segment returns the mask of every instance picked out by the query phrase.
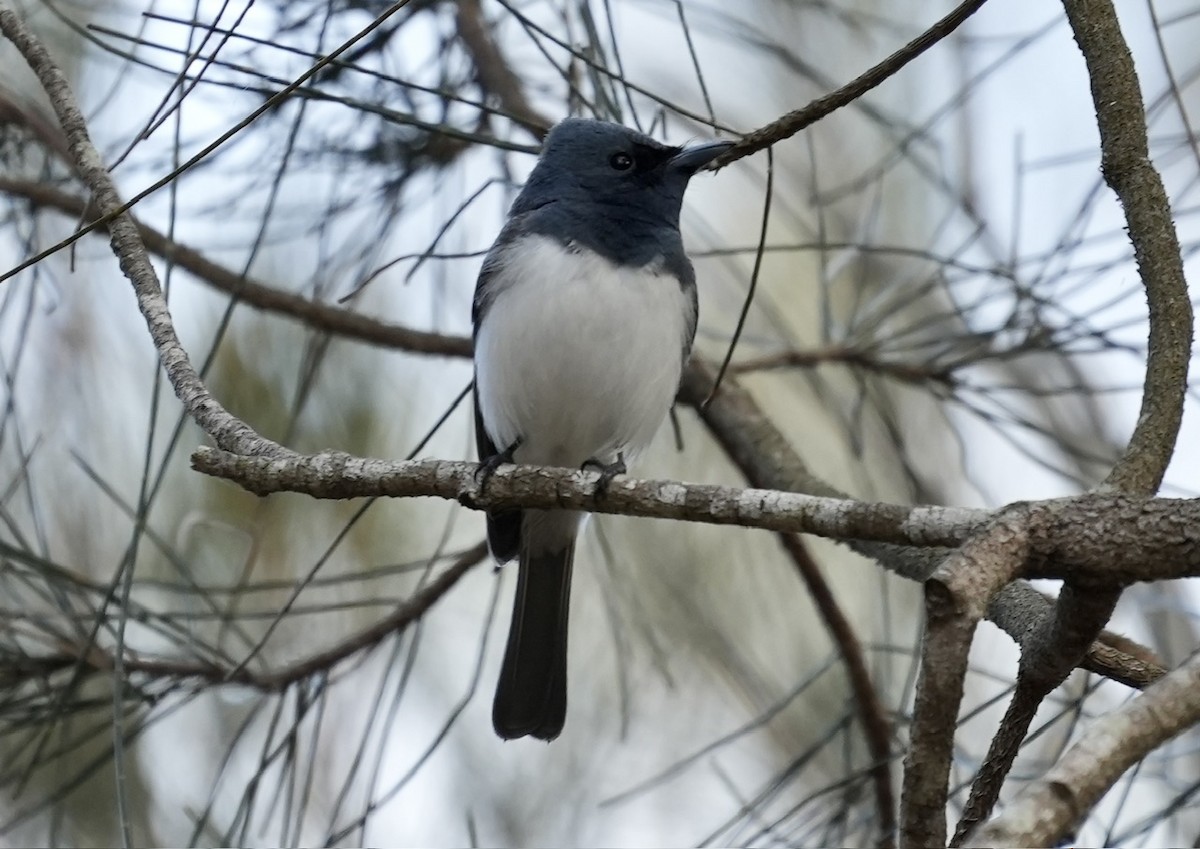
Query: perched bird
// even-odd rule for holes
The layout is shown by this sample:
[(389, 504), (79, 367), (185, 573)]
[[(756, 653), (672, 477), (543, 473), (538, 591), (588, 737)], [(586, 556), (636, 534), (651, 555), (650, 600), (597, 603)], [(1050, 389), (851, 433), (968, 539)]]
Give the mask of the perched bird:
[[(697, 325), (697, 298), (694, 271), (682, 245), (679, 220), (685, 187), (696, 171), (733, 145), (719, 140), (673, 148), (615, 123), (568, 118), (551, 129), (536, 165), (483, 264), (473, 301), (476, 437), (483, 478), (503, 462), (601, 469), (603, 485), (625, 470), (625, 462), (650, 443), (673, 403)], [(518, 581), (510, 632), (493, 708), (494, 731), (505, 740), (528, 735), (550, 741), (560, 734), (565, 720), (568, 607), (574, 546), (583, 515), (572, 511), (504, 510), (487, 514), (489, 549), (500, 564), (519, 557)]]

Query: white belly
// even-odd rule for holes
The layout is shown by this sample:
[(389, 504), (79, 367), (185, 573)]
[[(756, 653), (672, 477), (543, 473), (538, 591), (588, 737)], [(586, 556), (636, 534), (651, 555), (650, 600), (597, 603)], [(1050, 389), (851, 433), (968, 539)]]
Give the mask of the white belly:
[(518, 251), (507, 251), (493, 279), (500, 287), (478, 330), (474, 355), (480, 410), (487, 432), (499, 451), (522, 439), (514, 458), (518, 462), (575, 467), (592, 457), (608, 464), (622, 451), (628, 458), (649, 444), (669, 410), (680, 381), (682, 348), (694, 306), (673, 275), (656, 269), (619, 267), (585, 248), (573, 252), (547, 237), (529, 236)]

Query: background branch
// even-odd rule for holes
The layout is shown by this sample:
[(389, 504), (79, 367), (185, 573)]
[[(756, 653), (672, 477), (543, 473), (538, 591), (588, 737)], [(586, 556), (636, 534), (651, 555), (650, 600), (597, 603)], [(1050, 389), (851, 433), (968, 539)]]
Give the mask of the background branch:
[(1068, 839), (1081, 820), (1126, 770), (1178, 733), (1200, 721), (1200, 656), (1195, 656), (1183, 666), (1165, 676), (1132, 701), (1095, 720), (1068, 751), (1044, 776), (1028, 785), (1006, 810), (966, 839), (968, 844), (983, 846), (1054, 846)]

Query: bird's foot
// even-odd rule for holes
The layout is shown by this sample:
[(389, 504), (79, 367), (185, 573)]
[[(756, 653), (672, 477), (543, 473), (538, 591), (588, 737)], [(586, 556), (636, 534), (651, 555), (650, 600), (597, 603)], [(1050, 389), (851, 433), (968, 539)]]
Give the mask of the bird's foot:
[(612, 481), (615, 477), (626, 473), (627, 469), (623, 453), (618, 453), (617, 459), (613, 463), (605, 464), (595, 458), (590, 458), (582, 464), (581, 469), (585, 471), (590, 469), (598, 471), (600, 475), (594, 490), (594, 495), (597, 500), (601, 500), (606, 497)]
[(523, 440), (519, 438), (503, 450), (481, 460), (475, 474), (475, 478), (481, 492), (485, 489), (488, 481), (500, 466), (506, 464), (512, 464), (515, 451), (519, 448)]

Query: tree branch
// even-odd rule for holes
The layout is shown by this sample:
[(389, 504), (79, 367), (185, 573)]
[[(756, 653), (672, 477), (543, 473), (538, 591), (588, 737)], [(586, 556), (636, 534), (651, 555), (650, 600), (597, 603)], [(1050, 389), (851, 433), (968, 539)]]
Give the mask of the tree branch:
[(948, 14), (899, 50), (846, 85), (746, 135), (728, 151), (714, 161), (710, 168), (717, 169), (757, 152), (794, 135), (835, 111), (851, 103), (899, 72), (902, 68), (953, 32), (982, 6), (985, 0), (965, 0)]
[(1023, 647), (1014, 692), (974, 783), (950, 846), (960, 846), (971, 830), (990, 815), (999, 798), (1002, 787), (1041, 704), (1074, 670), (1110, 617), (1120, 596), (1120, 589), (1082, 591), (1074, 582), (1066, 581), (1054, 606), (1054, 616), (1045, 619), (1027, 647)]
[(1027, 521), (1019, 509), (999, 516), (989, 527), (951, 554), (925, 585), (926, 622), (908, 753), (905, 762), (901, 802), (901, 847), (945, 847), (949, 771), (972, 637), (992, 598), (1017, 576), (1034, 551)]
[[(1101, 166), (1106, 181), (1120, 199), (1149, 307), (1149, 346), (1141, 413), (1124, 455), (1109, 473), (1103, 488), (1147, 495), (1155, 494), (1172, 457), (1182, 417), (1190, 357), (1193, 316), (1183, 273), (1182, 257), (1167, 196), (1160, 177), (1149, 158), (1145, 111), (1135, 67), (1110, 0), (1064, 0), (1065, 11), (1087, 66), (1101, 140)], [(1108, 620), (1120, 597), (1120, 586), (1087, 590), (1068, 578), (1055, 605), (1055, 615), (1036, 630), (1022, 654), (1015, 691), (975, 782), (951, 845), (958, 846), (976, 824), (989, 816), (1040, 704), (1068, 676)]]
[(364, 497), (437, 497), (456, 500), (472, 509), (528, 508), (586, 510), (591, 512), (725, 524), (787, 532), (802, 532), (837, 538), (865, 539), (920, 546), (955, 546), (990, 517), (987, 511), (935, 506), (908, 506), (820, 497), (797, 493), (662, 480), (641, 480), (622, 475), (615, 478), (603, 494), (596, 494), (597, 472), (535, 466), (502, 465), (481, 486), (476, 463), (438, 460), (396, 461), (356, 457), (339, 452), (279, 457), (241, 455), (202, 446), (191, 455), (194, 470), (233, 481), (253, 493), (296, 492), (324, 499)]
[(476, 463), (436, 460), (396, 461), (356, 457), (340, 452), (275, 457), (242, 455), (203, 446), (191, 455), (195, 470), (232, 481), (253, 493), (295, 492), (326, 500), (360, 497), (436, 497), (456, 500), (472, 509), (563, 509), (729, 525), (907, 546), (954, 548), (968, 541), (997, 516), (1020, 517), (1030, 540), (1030, 555), (1022, 573), (1028, 578), (1069, 578), (1085, 588), (1110, 588), (1140, 581), (1200, 576), (1200, 499), (1139, 498), (1117, 494), (1096, 494), (1011, 505), (994, 514), (977, 509), (873, 503), (780, 491), (617, 476), (601, 495), (596, 492), (598, 472), (525, 465), (502, 465), (481, 486)]
[[(121, 660), (125, 672), (157, 679), (176, 680), (199, 679), (211, 685), (237, 684), (266, 692), (279, 692), (313, 675), (329, 673), (336, 666), (354, 655), (370, 649), (389, 636), (400, 633), (423, 616), (438, 601), (473, 567), (487, 556), (486, 544), (481, 542), (462, 554), (444, 571), (409, 598), (399, 604), (393, 613), (337, 644), (275, 670), (253, 671), (243, 665), (227, 668), (215, 663), (148, 657), (130, 652)], [(95, 671), (110, 670), (116, 665), (113, 657), (100, 647), (83, 645), (55, 654), (34, 654), (0, 661), (0, 676), (26, 680), (32, 677), (44, 677), (64, 669), (72, 669), (82, 663), (83, 668)]]
[(895, 845), (896, 803), (892, 787), (891, 766), (891, 724), (871, 678), (862, 647), (851, 622), (842, 610), (815, 560), (800, 535), (783, 533), (780, 540), (793, 562), (843, 661), (854, 699), (871, 763), (869, 768), (874, 786), (878, 819), (879, 848), (886, 849)]
[(1130, 702), (1093, 721), (1083, 732), (1081, 737), (1043, 777), (1027, 786), (1004, 812), (965, 839), (966, 846), (1059, 846), (1124, 772), (1170, 738), (1200, 722), (1200, 655), (1195, 655), (1183, 666), (1167, 674)]
[(164, 369), (178, 397), (194, 420), (222, 447), (245, 454), (280, 455), (286, 450), (258, 435), (247, 425), (226, 411), (205, 387), (177, 336), (155, 272), (149, 260), (136, 225), (127, 213), (116, 214), (123, 206), (112, 180), (88, 134), (85, 120), (64, 76), (46, 50), (12, 9), (0, 5), (0, 31), (14, 44), (38, 79), (48, 97), (69, 145), (71, 156), (80, 178), (91, 192), (94, 204), (101, 215), (114, 215), (108, 226), (112, 246), (123, 272), (133, 285), (137, 301)]
[(1156, 493), (1174, 450), (1182, 417), (1192, 341), (1193, 315), (1183, 270), (1181, 252), (1168, 197), (1159, 174), (1149, 158), (1145, 111), (1136, 71), (1111, 0), (1064, 0), (1064, 8), (1087, 67), (1101, 140), (1101, 168), (1106, 181), (1120, 199), (1149, 309), (1149, 334), (1147, 368), (1140, 415), (1127, 449), (1104, 483), (1109, 487), (1142, 494)]
[(535, 109), (527, 99), (522, 82), (514, 72), (489, 32), (479, 0), (456, 0), (456, 22), (459, 36), (473, 60), (481, 87), (495, 96), (506, 112), (539, 140), (543, 139), (554, 122)]

